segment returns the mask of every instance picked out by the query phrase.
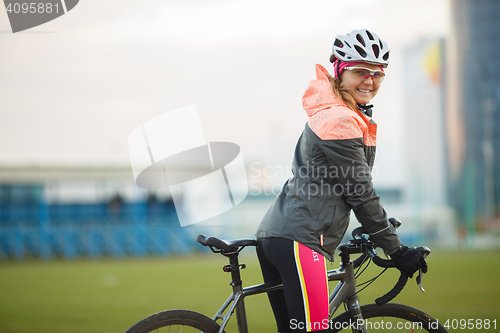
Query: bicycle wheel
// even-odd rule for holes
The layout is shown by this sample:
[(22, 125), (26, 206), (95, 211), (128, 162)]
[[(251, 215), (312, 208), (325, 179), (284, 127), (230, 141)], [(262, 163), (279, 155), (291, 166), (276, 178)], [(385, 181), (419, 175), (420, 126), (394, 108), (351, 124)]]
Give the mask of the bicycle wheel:
[[(393, 303), (389, 303), (382, 306), (371, 304), (361, 306), (361, 312), (363, 316), (363, 322), (368, 333), (369, 332), (430, 332), (447, 333), (448, 331), (435, 319), (422, 311), (407, 305)], [(348, 311), (334, 318), (329, 324), (329, 328), (328, 332), (355, 332), (356, 322)]]
[(219, 325), (211, 319), (199, 313), (187, 310), (167, 310), (151, 315), (141, 320), (127, 330), (125, 333), (143, 333), (156, 332), (160, 333), (164, 332), (175, 333), (185, 332), (194, 333), (202, 332), (207, 333), (217, 333), (219, 329)]

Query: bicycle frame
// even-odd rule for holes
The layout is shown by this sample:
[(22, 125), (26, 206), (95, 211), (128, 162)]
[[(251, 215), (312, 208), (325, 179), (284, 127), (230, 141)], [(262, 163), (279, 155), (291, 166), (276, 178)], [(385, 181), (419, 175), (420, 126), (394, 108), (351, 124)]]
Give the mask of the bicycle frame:
[[(410, 322), (414, 325), (429, 332), (437, 331), (447, 333), (446, 329), (433, 318), (424, 312), (409, 306), (398, 304), (385, 305), (402, 291), (408, 281), (408, 277), (403, 270), (396, 285), (388, 292), (375, 300), (375, 304), (367, 304), (360, 308), (356, 283), (357, 272), (361, 269), (360, 275), (365, 269), (364, 263), (367, 259), (372, 261), (376, 265), (385, 269), (378, 275), (366, 282), (371, 283), (388, 268), (396, 266), (394, 261), (380, 258), (375, 249), (376, 245), (363, 235), (367, 233), (360, 227), (352, 231), (353, 239), (338, 247), (341, 262), (339, 268), (327, 271), (327, 281), (339, 281), (329, 297), (329, 305), (328, 322), (321, 322), (319, 328), (338, 331), (342, 329), (346, 329), (358, 333), (365, 333), (370, 325), (365, 324), (364, 316), (368, 318), (389, 318)], [(207, 246), (215, 253), (221, 254), (229, 259), (229, 265), (224, 265), (223, 270), (231, 273), (231, 284), (233, 291), (212, 319), (199, 313), (187, 310), (172, 310), (162, 311), (144, 318), (131, 327), (127, 332), (148, 332), (163, 327), (181, 326), (206, 331), (213, 331), (216, 327), (219, 333), (224, 331), (233, 313), (236, 312), (238, 329), (238, 333), (248, 333), (248, 328), (244, 300), (248, 296), (277, 291), (284, 288), (282, 284), (276, 283), (266, 283), (243, 288), (239, 271), (247, 266), (238, 263), (238, 256), (241, 250), (248, 246), (258, 246), (258, 241), (251, 239), (240, 239), (227, 241), (199, 234), (197, 239), (200, 244)], [(430, 249), (424, 246), (416, 248), (424, 258), (430, 253)], [(317, 323), (304, 323), (296, 322), (299, 329), (303, 325), (317, 330)], [(334, 317), (336, 312), (343, 302), (348, 311)], [(349, 257), (353, 254), (362, 254), (352, 262)], [(216, 324), (217, 320), (222, 320), (220, 325)], [(291, 320), (290, 327), (295, 323)]]
[[(248, 329), (244, 299), (245, 297), (282, 289), (284, 285), (278, 284), (268, 283), (242, 288), (240, 276), (240, 269), (245, 267), (238, 264), (238, 253), (229, 254), (230, 265), (236, 269), (231, 270), (232, 278), (233, 293), (231, 294), (212, 319), (215, 321), (221, 319), (219, 333), (223, 332), (234, 311), (236, 311), (238, 330), (239, 333), (248, 333)], [(343, 301), (345, 302), (355, 321), (362, 319), (357, 293), (356, 282), (354, 272), (354, 268), (349, 258), (349, 253), (341, 253), (342, 261), (339, 269), (331, 270), (327, 271), (328, 281), (339, 281), (335, 288), (329, 297), (329, 321), (332, 317)], [(226, 309), (227, 313), (223, 315)]]

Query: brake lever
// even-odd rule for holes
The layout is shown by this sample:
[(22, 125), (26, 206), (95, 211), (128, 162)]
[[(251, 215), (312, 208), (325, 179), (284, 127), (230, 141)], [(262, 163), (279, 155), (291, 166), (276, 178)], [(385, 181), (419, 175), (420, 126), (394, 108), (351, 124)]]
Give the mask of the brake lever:
[[(416, 279), (416, 281), (419, 286), (420, 290), (424, 293), (425, 293), (425, 290), (422, 285), (423, 276), (423, 272), (421, 268), (419, 270), (419, 274)], [(423, 256), (423, 257), (425, 260), (430, 253), (430, 249), (429, 248), (425, 246), (422, 246), (417, 248), (417, 250), (421, 252)]]
[(422, 285), (423, 275), (422, 269), (420, 267), (419, 271), (419, 275), (417, 277), (417, 282), (421, 291), (423, 292), (421, 293), (425, 293), (425, 290)]

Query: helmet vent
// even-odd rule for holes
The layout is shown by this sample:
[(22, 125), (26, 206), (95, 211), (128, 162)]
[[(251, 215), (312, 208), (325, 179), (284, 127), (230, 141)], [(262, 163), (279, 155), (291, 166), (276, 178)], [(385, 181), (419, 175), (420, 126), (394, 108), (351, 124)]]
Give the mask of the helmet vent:
[(383, 58), (383, 60), (387, 61), (389, 57), (389, 52), (386, 52), (382, 58)]
[(367, 46), (365, 44), (365, 42), (363, 38), (359, 33), (358, 35), (357, 33), (356, 38), (363, 46)]
[(383, 44), (381, 40), (379, 40), (380, 49), (383, 50), (384, 49)]
[(340, 40), (338, 39), (336, 39), (334, 43), (334, 45), (338, 47), (343, 48), (344, 46)]
[(366, 58), (367, 54), (362, 48), (356, 45), (354, 46), (357, 51), (361, 57)]
[(351, 45), (349, 45), (349, 43), (345, 41), (344, 42), (346, 46), (347, 44), (347, 47), (351, 47)]
[(374, 39), (373, 35), (367, 30), (366, 29), (366, 33), (369, 39), (373, 41)]
[(344, 57), (345, 55), (345, 53), (337, 50), (337, 52), (340, 56)]
[(372, 49), (376, 58), (378, 58), (380, 53), (379, 46), (377, 44), (373, 44), (372, 47)]

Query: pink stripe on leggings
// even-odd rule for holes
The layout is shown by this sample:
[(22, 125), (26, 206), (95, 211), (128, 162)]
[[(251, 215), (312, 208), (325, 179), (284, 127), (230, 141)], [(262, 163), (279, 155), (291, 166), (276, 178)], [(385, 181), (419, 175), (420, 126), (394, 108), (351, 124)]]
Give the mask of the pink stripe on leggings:
[(328, 286), (326, 266), (326, 262), (324, 257), (301, 243), (294, 242), (295, 255), (295, 259), (301, 284), (306, 321), (307, 332), (315, 331), (327, 328), (328, 322), (328, 312), (329, 308), (328, 301)]

